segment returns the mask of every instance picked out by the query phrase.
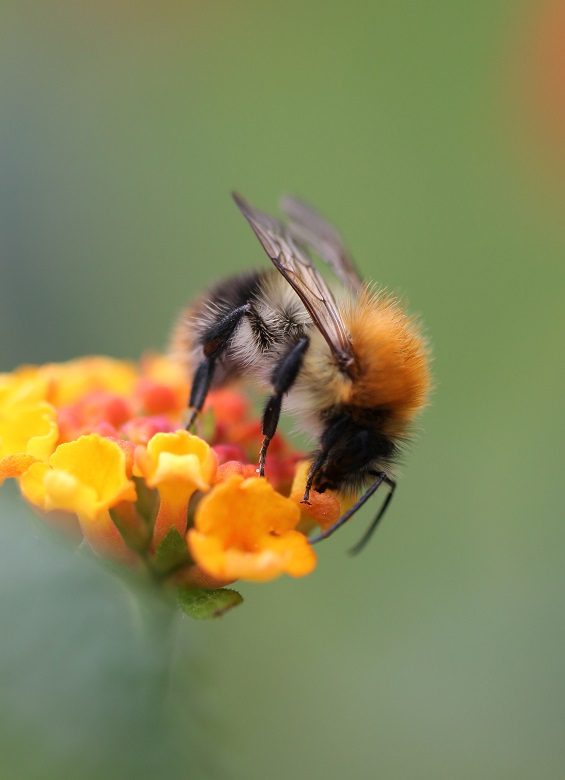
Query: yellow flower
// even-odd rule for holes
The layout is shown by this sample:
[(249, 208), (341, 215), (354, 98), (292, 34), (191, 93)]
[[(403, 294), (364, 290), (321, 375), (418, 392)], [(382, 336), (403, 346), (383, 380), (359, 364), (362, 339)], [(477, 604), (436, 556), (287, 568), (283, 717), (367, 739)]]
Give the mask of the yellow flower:
[(297, 577), (308, 574), (315, 568), (316, 560), (315, 554), (304, 535), (294, 530), (300, 518), (300, 512), (295, 502), (277, 493), (265, 479), (256, 477), (246, 479), (238, 475), (232, 475), (201, 500), (196, 512), (195, 527), (188, 532), (188, 542), (193, 558), (203, 571), (222, 581), (241, 579), (260, 581), (270, 580), (284, 573)]
[(45, 401), (5, 401), (0, 407), (0, 484), (5, 478), (19, 475), (36, 460), (45, 461), (53, 451), (57, 442), (58, 434), (55, 409)]
[(46, 378), (41, 375), (40, 369), (34, 366), (23, 366), (10, 373), (4, 373), (0, 374), (0, 408), (12, 403), (22, 401), (26, 401), (31, 402), (45, 400), (47, 396), (48, 386), (48, 382)]
[(235, 580), (267, 581), (286, 573), (297, 578), (313, 571), (317, 558), (304, 533), (315, 523), (327, 528), (343, 510), (343, 500), (328, 490), (323, 496), (312, 490), (310, 506), (300, 505), (308, 467), (278, 434), (272, 442), (265, 479), (255, 476), (256, 455), (261, 443), (261, 427), (248, 402), (233, 389), (213, 390), (207, 399), (205, 419), (206, 440), (176, 428), (181, 426), (189, 392), (185, 369), (161, 355), (144, 357), (139, 366), (104, 357), (86, 357), (64, 363), (22, 367), (0, 377), (0, 482), (9, 477), (17, 477), (23, 496), (46, 516), (45, 520), (81, 533), (95, 552), (146, 568), (155, 580), (183, 592), (185, 609), (190, 589), (197, 600), (202, 589), (217, 591)]
[(83, 534), (95, 551), (120, 556), (126, 551), (125, 544), (110, 516), (109, 509), (123, 501), (136, 501), (135, 485), (127, 478), (125, 454), (117, 443), (94, 434), (79, 438), (75, 441), (59, 445), (47, 463), (34, 463), (23, 475), (20, 480), (21, 491), (29, 501), (45, 511), (60, 510), (72, 512), (78, 516)]
[(153, 536), (153, 545), (156, 549), (169, 531), (174, 528), (184, 537), (187, 524), (188, 504), (195, 491), (208, 491), (213, 481), (217, 465), (216, 456), (207, 443), (198, 437), (182, 430), (174, 433), (159, 433), (152, 437), (145, 449), (138, 449), (136, 457), (136, 465), (139, 472), (145, 479), (147, 486), (158, 489), (160, 501)]
[(57, 407), (73, 403), (87, 393), (95, 391), (105, 391), (125, 396), (132, 392), (136, 381), (136, 372), (134, 366), (128, 362), (100, 356), (90, 356), (61, 363), (55, 363), (42, 366), (39, 370), (39, 376), (49, 384), (48, 400)]

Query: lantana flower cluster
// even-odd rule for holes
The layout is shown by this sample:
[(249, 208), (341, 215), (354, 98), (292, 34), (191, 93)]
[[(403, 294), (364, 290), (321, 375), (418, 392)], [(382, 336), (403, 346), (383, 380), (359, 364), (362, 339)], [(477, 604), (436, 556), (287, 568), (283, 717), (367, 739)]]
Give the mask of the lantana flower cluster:
[(256, 462), (261, 440), (260, 422), (246, 399), (234, 388), (213, 391), (199, 420), (196, 435), (183, 430), (189, 387), (182, 369), (167, 358), (158, 355), (145, 357), (138, 365), (105, 357), (86, 357), (64, 363), (22, 367), (0, 376), (0, 484), (7, 478), (17, 479), (23, 497), (49, 522), (64, 529), (100, 555), (149, 571), (156, 580), (187, 589), (218, 589), (237, 580), (266, 581), (285, 573), (298, 578), (314, 571), (317, 557), (306, 536), (315, 524), (324, 529), (336, 520), (342, 508), (337, 495), (311, 493), (309, 506), (301, 503), (309, 463), (279, 435), (274, 436), (267, 460), (265, 478), (256, 475)]

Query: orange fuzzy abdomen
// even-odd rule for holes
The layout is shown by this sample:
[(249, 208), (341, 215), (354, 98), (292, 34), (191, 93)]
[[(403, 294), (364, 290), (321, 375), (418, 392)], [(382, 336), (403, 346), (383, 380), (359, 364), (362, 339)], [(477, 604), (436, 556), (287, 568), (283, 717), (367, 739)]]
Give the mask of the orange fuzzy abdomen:
[(387, 417), (392, 428), (402, 429), (426, 403), (430, 382), (426, 343), (415, 321), (405, 314), (396, 301), (383, 295), (372, 295), (366, 293), (343, 314), (349, 329), (357, 361), (357, 377), (349, 386), (347, 403), (364, 408), (381, 408), (387, 411)]

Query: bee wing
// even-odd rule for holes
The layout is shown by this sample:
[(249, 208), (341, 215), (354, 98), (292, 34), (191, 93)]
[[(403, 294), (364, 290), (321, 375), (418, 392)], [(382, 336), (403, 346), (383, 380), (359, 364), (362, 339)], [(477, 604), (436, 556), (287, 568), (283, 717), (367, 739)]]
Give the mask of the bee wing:
[(345, 286), (355, 291), (359, 290), (363, 284), (354, 262), (343, 241), (338, 231), (328, 222), (311, 206), (292, 196), (286, 196), (281, 199), (280, 205), (281, 209), (289, 219), (289, 232), (297, 241), (311, 247), (318, 256), (330, 266)]
[(263, 247), (275, 266), (293, 288), (302, 301), (316, 326), (327, 342), (341, 370), (351, 373), (354, 363), (354, 355), (349, 334), (337, 307), (335, 300), (325, 281), (316, 270), (307, 254), (301, 249), (287, 229), (281, 222), (251, 206), (238, 194), (234, 192), (233, 197), (238, 207), (249, 223)]

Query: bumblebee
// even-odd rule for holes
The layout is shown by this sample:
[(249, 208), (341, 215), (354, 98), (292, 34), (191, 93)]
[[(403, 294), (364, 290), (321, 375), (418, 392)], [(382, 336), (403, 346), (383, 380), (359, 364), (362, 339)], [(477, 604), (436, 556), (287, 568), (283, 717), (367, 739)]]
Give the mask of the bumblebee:
[[(258, 473), (263, 476), (267, 452), (283, 409), (295, 415), (302, 429), (310, 432), (315, 442), (303, 500), (308, 504), (310, 492), (332, 490), (357, 500), (333, 525), (310, 541), (315, 542), (327, 538), (352, 517), (383, 484), (389, 489), (383, 505), (353, 552), (361, 550), (379, 524), (397, 488), (391, 471), (409, 435), (412, 421), (426, 403), (430, 383), (427, 345), (416, 320), (406, 313), (396, 299), (384, 291), (363, 282), (338, 232), (314, 209), (295, 198), (285, 197), (280, 204), (287, 219), (284, 223), (251, 206), (237, 193), (233, 197), (274, 267), (246, 273), (220, 282), (184, 310), (173, 332), (172, 353), (185, 364), (192, 377), (187, 428), (191, 427), (202, 409), (209, 389), (243, 378), (269, 391), (262, 418), (263, 440), (258, 459)], [(335, 291), (314, 266), (312, 254), (329, 265), (336, 277)]]

